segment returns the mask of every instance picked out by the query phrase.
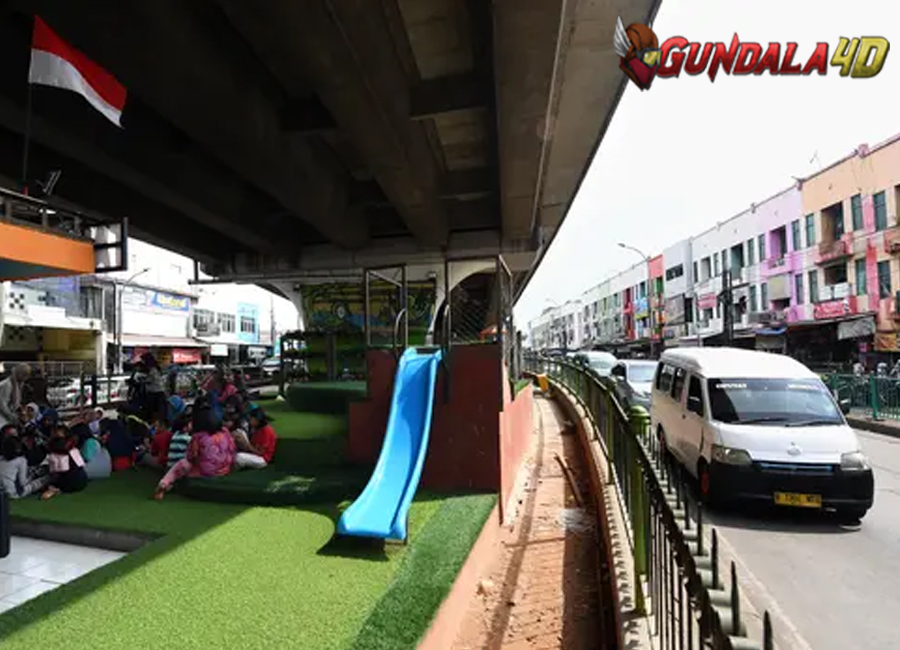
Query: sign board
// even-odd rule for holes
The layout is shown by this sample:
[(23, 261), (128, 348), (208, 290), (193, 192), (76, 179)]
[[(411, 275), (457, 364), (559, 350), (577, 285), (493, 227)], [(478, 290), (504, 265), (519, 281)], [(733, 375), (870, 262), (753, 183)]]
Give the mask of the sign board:
[(262, 360), (266, 358), (267, 354), (267, 348), (263, 347), (251, 346), (253, 347), (248, 347), (247, 352), (249, 358), (257, 360)]
[(789, 299), (792, 293), (790, 281), (791, 275), (787, 273), (769, 277), (766, 283), (767, 287), (767, 296), (770, 301), (776, 301)]
[(184, 364), (198, 364), (202, 362), (202, 355), (201, 350), (197, 348), (191, 349), (172, 349), (172, 359), (173, 363)]
[(640, 298), (634, 301), (634, 314), (635, 318), (643, 318), (649, 316), (649, 304), (648, 300), (645, 296), (644, 298)]
[(122, 305), (138, 309), (147, 309), (165, 312), (176, 312), (186, 314), (190, 309), (190, 299), (185, 296), (177, 296), (172, 294), (136, 287), (127, 286), (122, 288)]
[(875, 318), (871, 317), (845, 321), (838, 323), (837, 336), (839, 340), (866, 338), (875, 334), (876, 328)]
[(210, 357), (229, 357), (228, 347), (226, 344), (212, 344), (210, 347)]
[(836, 318), (853, 313), (850, 304), (848, 300), (833, 300), (833, 301), (817, 303), (814, 307), (814, 318), (818, 320), (823, 319)]
[(713, 293), (709, 293), (702, 295), (697, 298), (698, 306), (701, 309), (713, 309), (717, 306), (718, 302), (717, 294)]
[(678, 325), (683, 323), (685, 319), (685, 303), (683, 294), (673, 298), (667, 299), (665, 305), (665, 323), (672, 325)]

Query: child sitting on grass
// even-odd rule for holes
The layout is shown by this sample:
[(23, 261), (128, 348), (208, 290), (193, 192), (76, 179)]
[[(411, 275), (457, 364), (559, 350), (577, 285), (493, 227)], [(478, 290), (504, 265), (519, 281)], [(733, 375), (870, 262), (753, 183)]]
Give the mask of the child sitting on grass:
[(3, 438), (0, 448), (0, 489), (11, 498), (21, 498), (39, 492), (44, 489), (49, 481), (49, 476), (32, 477), (29, 471), (28, 464), (26, 459), (24, 446), (18, 436), (10, 435)]
[(41, 498), (45, 500), (52, 498), (62, 492), (71, 493), (82, 491), (88, 484), (88, 476), (85, 468), (86, 464), (76, 444), (77, 440), (70, 439), (68, 428), (63, 425), (59, 425), (54, 429), (53, 436), (47, 445), (49, 453), (47, 458), (51, 474), (49, 485), (43, 493)]
[(248, 437), (243, 431), (234, 436), (238, 451), (235, 457), (235, 466), (240, 469), (244, 468), (257, 469), (265, 468), (273, 459), (277, 442), (277, 437), (273, 428), (270, 424), (271, 420), (260, 406), (252, 406), (249, 415), (249, 423), (252, 434)]
[(170, 469), (179, 461), (185, 458), (191, 440), (193, 411), (192, 407), (188, 406), (175, 417), (172, 424), (172, 436), (168, 444), (166, 470)]
[(192, 424), (193, 434), (185, 457), (174, 464), (160, 481), (154, 494), (155, 499), (162, 500), (167, 492), (171, 490), (176, 481), (186, 476), (195, 477), (214, 477), (227, 475), (231, 470), (235, 456), (235, 443), (231, 433), (222, 427), (222, 421), (208, 404), (202, 404), (194, 409)]

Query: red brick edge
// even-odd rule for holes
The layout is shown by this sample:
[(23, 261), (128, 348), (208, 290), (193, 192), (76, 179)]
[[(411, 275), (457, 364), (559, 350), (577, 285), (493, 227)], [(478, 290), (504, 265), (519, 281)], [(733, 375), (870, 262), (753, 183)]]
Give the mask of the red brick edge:
[(495, 556), (501, 533), (499, 499), (488, 517), (466, 560), (460, 570), (449, 592), (437, 612), (430, 626), (418, 644), (417, 650), (446, 650), (452, 646), (468, 612), (472, 597), (476, 593), (477, 583), (489, 568)]

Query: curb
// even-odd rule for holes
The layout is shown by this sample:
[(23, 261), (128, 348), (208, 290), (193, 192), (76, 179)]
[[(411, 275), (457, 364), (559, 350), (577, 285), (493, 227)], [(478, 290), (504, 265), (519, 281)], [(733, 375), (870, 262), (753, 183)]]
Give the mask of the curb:
[(10, 517), (10, 530), (12, 535), (75, 545), (84, 546), (119, 552), (130, 553), (161, 537), (152, 535), (118, 531), (105, 530), (59, 523), (48, 523), (30, 519), (17, 517)]
[(845, 417), (849, 425), (853, 428), (864, 430), (896, 438), (900, 438), (900, 427), (893, 424), (888, 424), (882, 421), (878, 421), (867, 418), (849, 416)]

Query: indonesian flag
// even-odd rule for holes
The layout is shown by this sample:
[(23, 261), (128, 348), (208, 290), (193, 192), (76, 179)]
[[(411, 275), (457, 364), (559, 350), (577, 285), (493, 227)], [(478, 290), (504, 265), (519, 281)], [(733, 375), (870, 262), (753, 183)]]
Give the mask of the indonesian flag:
[(29, 74), (29, 83), (54, 87), (73, 91), (80, 94), (95, 108), (120, 128), (121, 114), (125, 104), (127, 91), (113, 76), (79, 51), (64, 41), (39, 17), (35, 17)]

